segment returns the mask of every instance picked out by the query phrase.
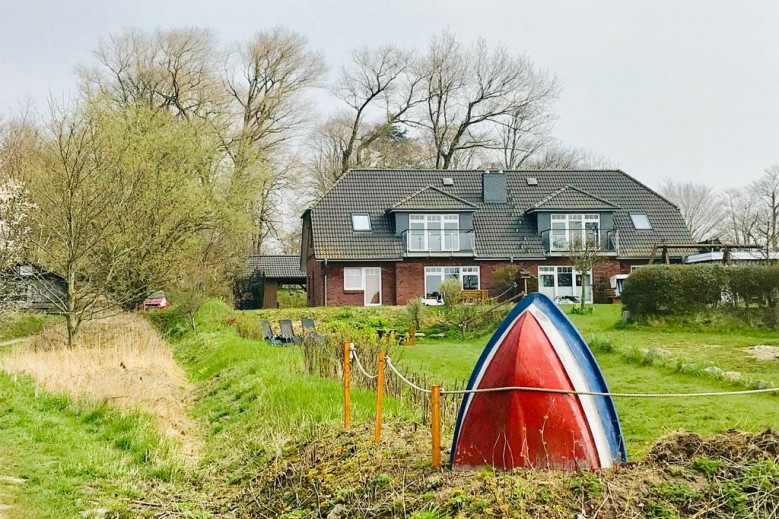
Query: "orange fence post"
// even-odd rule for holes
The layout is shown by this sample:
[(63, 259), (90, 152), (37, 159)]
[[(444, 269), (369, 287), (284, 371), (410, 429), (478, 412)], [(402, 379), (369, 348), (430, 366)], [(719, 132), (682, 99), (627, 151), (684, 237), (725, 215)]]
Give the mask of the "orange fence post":
[(432, 466), (435, 468), (440, 468), (441, 464), (441, 428), (440, 401), (441, 389), (439, 385), (433, 385), (431, 388), (431, 418), (432, 440)]
[(384, 382), (385, 360), (384, 352), (379, 351), (378, 356), (377, 387), (376, 415), (374, 440), (377, 444), (381, 439), (382, 415)]
[(343, 365), (344, 387), (344, 427), (348, 428), (350, 424), (350, 386), (351, 344), (348, 342), (343, 342), (343, 352), (344, 356)]

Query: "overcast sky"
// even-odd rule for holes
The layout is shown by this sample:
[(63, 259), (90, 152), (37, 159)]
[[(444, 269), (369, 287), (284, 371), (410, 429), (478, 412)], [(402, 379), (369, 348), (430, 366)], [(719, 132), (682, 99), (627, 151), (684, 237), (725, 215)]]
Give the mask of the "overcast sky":
[(88, 61), (99, 39), (128, 27), (150, 29), (183, 26), (210, 27), (224, 42), (246, 39), (263, 28), (281, 25), (306, 34), (312, 46), (324, 52), (333, 70), (346, 58), (349, 49), (356, 45), (389, 42), (423, 49), (432, 35), (447, 27), (467, 41), (482, 36), (518, 52), (526, 52), (536, 63), (557, 75), (564, 89), (559, 104), (555, 135), (568, 145), (584, 147), (605, 156), (641, 180), (655, 187), (663, 177), (709, 183), (721, 187), (736, 186), (760, 175), (768, 164), (779, 162), (779, 1), (657, 0), (648, 1), (542, 0), (475, 1), (471, 0), (283, 0), (273, 1), (137, 0), (131, 1), (85, 0), (0, 0), (0, 114), (12, 112), (28, 101), (44, 106), (49, 95), (61, 99), (74, 89), (74, 65)]

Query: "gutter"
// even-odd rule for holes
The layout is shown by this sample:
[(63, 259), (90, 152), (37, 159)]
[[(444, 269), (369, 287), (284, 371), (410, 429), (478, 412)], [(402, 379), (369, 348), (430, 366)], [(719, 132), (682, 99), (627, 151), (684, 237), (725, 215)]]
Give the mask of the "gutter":
[(323, 303), (324, 307), (327, 307), (327, 271), (328, 259), (324, 257), (323, 279)]

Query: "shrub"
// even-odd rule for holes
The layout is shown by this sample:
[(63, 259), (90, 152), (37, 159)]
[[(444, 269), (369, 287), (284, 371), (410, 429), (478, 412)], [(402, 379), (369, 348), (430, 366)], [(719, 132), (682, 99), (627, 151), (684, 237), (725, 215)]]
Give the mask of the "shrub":
[(462, 287), (459, 279), (453, 279), (445, 279), (441, 284), (439, 291), (446, 306), (454, 306), (460, 303), (462, 299)]
[(634, 316), (665, 315), (689, 315), (724, 302), (735, 308), (740, 304), (748, 305), (755, 304), (768, 309), (762, 321), (771, 325), (773, 313), (769, 310), (776, 308), (779, 303), (779, 266), (663, 265), (644, 267), (633, 273), (626, 281), (622, 296), (624, 305)]
[(409, 324), (414, 326), (418, 331), (420, 328), (425, 315), (426, 307), (422, 298), (418, 297), (410, 300), (405, 307), (406, 318)]

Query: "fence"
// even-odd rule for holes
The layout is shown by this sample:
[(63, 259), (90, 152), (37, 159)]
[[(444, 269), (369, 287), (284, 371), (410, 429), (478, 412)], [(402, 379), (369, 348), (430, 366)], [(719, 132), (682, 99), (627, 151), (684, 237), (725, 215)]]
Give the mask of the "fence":
[[(550, 388), (517, 386), (471, 389), (456, 387), (450, 390), (445, 390), (439, 385), (421, 386), (417, 377), (403, 374), (392, 362), (390, 357), (383, 352), (377, 354), (377, 373), (370, 374), (363, 365), (354, 344), (347, 342), (343, 342), (344, 427), (349, 428), (351, 415), (350, 396), (353, 360), (359, 374), (368, 380), (375, 381), (376, 399), (376, 413), (374, 435), (374, 441), (378, 443), (381, 439), (381, 433), (384, 390), (389, 385), (385, 376), (386, 367), (396, 376), (391, 379), (396, 381), (396, 387), (405, 388), (410, 389), (412, 394), (420, 396), (422, 401), (426, 403), (425, 414), (429, 414), (432, 438), (431, 451), (431, 463), (434, 468), (441, 468), (441, 435), (442, 409), (450, 409), (452, 418), (456, 415), (460, 400), (465, 395), (470, 394), (514, 391), (537, 392), (555, 394), (601, 396), (616, 398), (691, 398), (714, 397), (766, 393), (775, 393), (779, 396), (779, 387), (770, 388), (732, 391), (689, 393), (621, 393), (589, 391), (580, 391)], [(452, 397), (443, 399), (444, 404), (442, 407), (442, 397)]]

